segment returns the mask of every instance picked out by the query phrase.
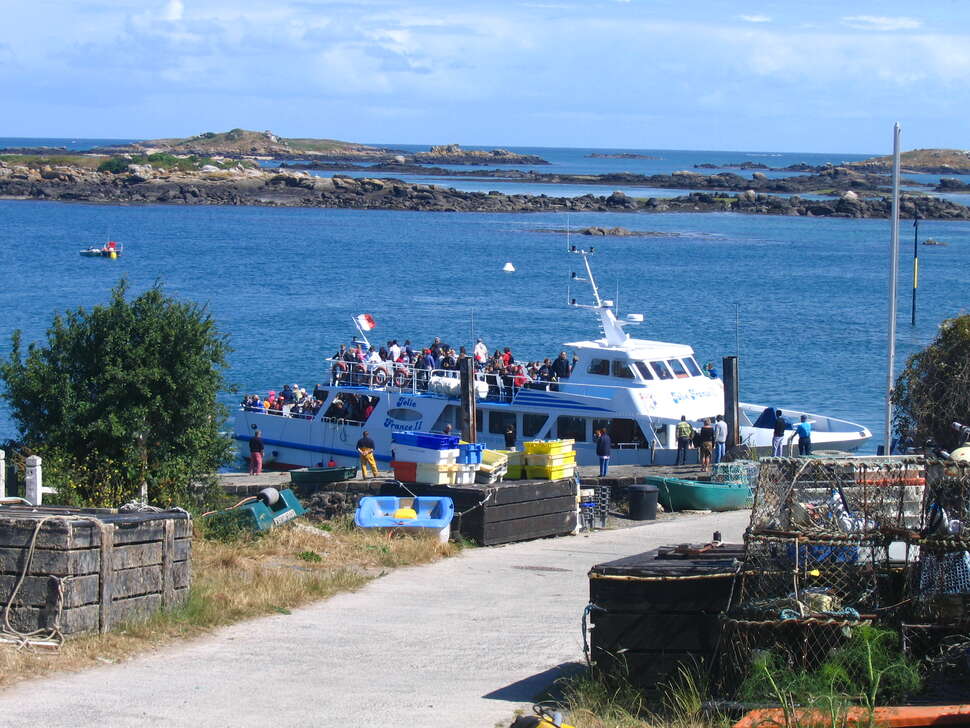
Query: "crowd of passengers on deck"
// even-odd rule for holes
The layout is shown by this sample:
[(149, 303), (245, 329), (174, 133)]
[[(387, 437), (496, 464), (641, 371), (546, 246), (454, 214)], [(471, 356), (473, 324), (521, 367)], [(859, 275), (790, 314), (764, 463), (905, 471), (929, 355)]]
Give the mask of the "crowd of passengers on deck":
[[(312, 393), (300, 388), (298, 384), (285, 384), (279, 392), (271, 390), (265, 398), (255, 394), (246, 394), (242, 402), (244, 410), (300, 419), (314, 419), (326, 401), (328, 392), (318, 383)], [(362, 394), (343, 393), (332, 401), (324, 415), (325, 418), (346, 422), (366, 422), (373, 410), (378, 398)]]
[(348, 346), (343, 344), (331, 358), (331, 385), (339, 385), (384, 387), (389, 383), (398, 388), (428, 391), (432, 376), (457, 376), (460, 359), (471, 357), (481, 380), (489, 386), (489, 398), (510, 399), (517, 389), (528, 388), (557, 390), (560, 382), (569, 378), (578, 359), (574, 353), (571, 360), (563, 350), (555, 359), (546, 358), (542, 361), (517, 362), (510, 347), (496, 348), (492, 355), (480, 337), (470, 355), (463, 345), (457, 351), (437, 337), (428, 347), (414, 347), (408, 339), (401, 346), (395, 339), (378, 348), (355, 340)]

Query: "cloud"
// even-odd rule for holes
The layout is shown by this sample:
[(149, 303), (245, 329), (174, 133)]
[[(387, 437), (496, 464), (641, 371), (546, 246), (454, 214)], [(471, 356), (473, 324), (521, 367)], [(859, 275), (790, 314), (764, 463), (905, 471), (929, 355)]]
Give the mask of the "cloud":
[(766, 23), (771, 22), (772, 19), (768, 16), (764, 15), (742, 15), (738, 16), (740, 20), (751, 23)]
[(880, 16), (861, 15), (857, 16), (848, 16), (841, 19), (843, 24), (858, 30), (888, 31), (907, 30), (914, 30), (922, 26), (922, 21), (913, 18), (900, 16), (896, 17)]
[(168, 1), (162, 11), (161, 16), (163, 20), (172, 21), (178, 21), (182, 19), (184, 11), (184, 5), (182, 0), (168, 0)]

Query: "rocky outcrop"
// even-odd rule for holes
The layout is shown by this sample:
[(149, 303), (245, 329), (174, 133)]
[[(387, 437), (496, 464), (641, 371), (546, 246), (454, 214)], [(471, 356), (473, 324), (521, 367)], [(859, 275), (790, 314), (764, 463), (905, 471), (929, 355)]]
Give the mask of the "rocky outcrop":
[(765, 164), (754, 162), (746, 161), (739, 163), (721, 164), (705, 163), (693, 165), (695, 169), (729, 169), (752, 170), (770, 170), (772, 168)]
[(658, 157), (650, 155), (635, 153), (600, 153), (593, 152), (584, 156), (587, 158), (615, 159), (638, 159), (651, 160), (658, 159)]
[(457, 144), (431, 146), (430, 151), (415, 153), (412, 157), (413, 163), (420, 164), (476, 165), (501, 164), (523, 165), (527, 164), (542, 165), (549, 164), (546, 160), (534, 155), (514, 153), (504, 149), (482, 150), (469, 150), (463, 149)]
[(961, 193), (970, 192), (970, 183), (954, 178), (949, 178), (943, 177), (934, 189), (939, 192)]
[[(781, 197), (749, 190), (737, 195), (700, 192), (673, 198), (635, 198), (618, 191), (606, 196), (557, 197), (493, 192), (466, 192), (435, 185), (410, 183), (395, 179), (334, 177), (316, 177), (304, 172), (245, 169), (239, 167), (210, 173), (161, 171), (144, 164), (120, 174), (102, 173), (81, 168), (49, 166), (40, 169), (0, 163), (0, 197), (12, 199), (53, 200), (116, 204), (259, 205), (274, 206), (470, 212), (556, 212), (560, 211), (619, 212), (732, 212), (773, 215), (887, 218), (891, 207), (888, 197), (865, 199), (849, 193), (835, 200), (805, 200), (797, 196)], [(901, 214), (910, 218), (916, 209), (923, 219), (970, 220), (970, 208), (937, 198), (905, 195), (901, 202)]]

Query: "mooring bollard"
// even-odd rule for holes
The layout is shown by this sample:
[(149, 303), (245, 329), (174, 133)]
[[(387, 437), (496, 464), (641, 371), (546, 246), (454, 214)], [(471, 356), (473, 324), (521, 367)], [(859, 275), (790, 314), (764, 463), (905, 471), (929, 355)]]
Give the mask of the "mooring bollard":
[(37, 456), (29, 456), (26, 460), (25, 491), (25, 498), (32, 504), (36, 506), (42, 505), (43, 499), (43, 495), (53, 493), (53, 489), (43, 487), (42, 478), (42, 459)]

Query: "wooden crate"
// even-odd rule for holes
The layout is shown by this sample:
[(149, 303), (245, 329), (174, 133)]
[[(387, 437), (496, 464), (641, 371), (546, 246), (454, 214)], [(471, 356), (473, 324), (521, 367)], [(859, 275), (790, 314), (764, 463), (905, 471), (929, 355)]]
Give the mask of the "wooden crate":
[(710, 665), (714, 656), (720, 631), (719, 614), (727, 608), (735, 569), (735, 559), (742, 558), (743, 546), (726, 544), (712, 553), (690, 557), (678, 557), (667, 547), (596, 565), (589, 572), (591, 633), (590, 640), (591, 659), (600, 669), (625, 673), (632, 683), (651, 692), (682, 663)]
[(59, 627), (64, 635), (90, 631), (105, 632), (122, 622), (144, 618), (162, 608), (184, 603), (189, 591), (192, 519), (183, 512), (120, 514), (104, 509), (76, 509), (57, 507), (0, 506), (0, 605), (6, 605), (19, 576), (23, 573), (32, 539), (34, 550), (27, 574), (11, 609), (13, 627), (21, 631), (52, 628), (57, 617), (60, 600)]
[(570, 534), (577, 527), (577, 488), (574, 478), (553, 481), (530, 480), (456, 486), (439, 486), (408, 484), (404, 487), (394, 484), (385, 485), (384, 494), (391, 495), (448, 496), (454, 501), (456, 515), (452, 523), (452, 533), (486, 546)]

